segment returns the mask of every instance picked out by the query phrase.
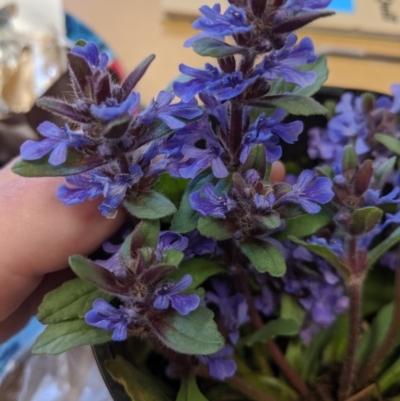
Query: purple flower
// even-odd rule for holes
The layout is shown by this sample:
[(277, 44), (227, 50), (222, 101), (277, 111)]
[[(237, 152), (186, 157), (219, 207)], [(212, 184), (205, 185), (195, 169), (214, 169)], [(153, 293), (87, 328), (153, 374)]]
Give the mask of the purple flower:
[(105, 52), (100, 52), (97, 46), (93, 42), (89, 42), (82, 46), (75, 46), (71, 49), (71, 53), (75, 54), (84, 58), (92, 69), (97, 69), (103, 71), (107, 66), (109, 59)]
[(186, 47), (192, 46), (195, 41), (203, 37), (214, 37), (218, 39), (222, 39), (226, 36), (231, 36), (235, 34), (245, 33), (251, 31), (254, 25), (247, 25), (245, 11), (232, 5), (228, 7), (223, 15), (221, 15), (221, 8), (220, 4), (216, 4), (211, 8), (208, 6), (201, 6), (200, 11), (203, 15), (192, 24), (193, 28), (199, 30), (203, 30), (203, 32), (186, 41), (184, 45)]
[(399, 195), (400, 191), (399, 187), (395, 187), (390, 193), (384, 196), (380, 196), (381, 190), (375, 190), (369, 189), (365, 192), (363, 206), (377, 206), (385, 204), (395, 203), (399, 203), (400, 201)]
[(262, 291), (261, 295), (257, 296), (254, 297), (254, 304), (257, 309), (264, 315), (267, 316), (271, 316), (275, 311), (276, 305), (277, 307), (276, 297), (272, 291), (265, 285), (262, 287)]
[(109, 99), (105, 102), (98, 106), (93, 104), (90, 107), (90, 111), (93, 116), (99, 119), (106, 121), (110, 121), (116, 119), (121, 116), (125, 114), (133, 115), (135, 111), (136, 111), (140, 104), (140, 96), (137, 92), (132, 92), (122, 103), (118, 103), (116, 99)]
[(298, 203), (307, 212), (313, 214), (318, 213), (322, 208), (316, 203), (324, 204), (329, 202), (333, 198), (334, 194), (332, 188), (332, 183), (330, 179), (323, 177), (319, 177), (315, 178), (314, 172), (310, 170), (304, 170), (299, 177), (296, 184), (293, 185), (292, 190), (282, 196), (277, 202), (279, 204), (290, 202)]
[(283, 140), (287, 143), (293, 144), (297, 140), (299, 135), (303, 130), (303, 123), (299, 121), (295, 121), (287, 124), (281, 122), (286, 115), (285, 111), (281, 109), (276, 109), (268, 119), (263, 112), (254, 123), (250, 125), (248, 133), (244, 137), (242, 151), (240, 157), (240, 161), (244, 164), (249, 154), (252, 146), (256, 144), (261, 144), (265, 145), (267, 161), (272, 163), (280, 158), (282, 153), (281, 147), (278, 146), (279, 138)]
[(270, 195), (264, 196), (257, 194), (254, 197), (254, 203), (257, 209), (262, 210), (271, 209), (276, 200), (275, 196), (272, 192)]
[(134, 184), (138, 182), (143, 175), (141, 168), (137, 165), (133, 165), (130, 169), (131, 174), (116, 174), (112, 179), (99, 170), (92, 171), (84, 174), (70, 176), (66, 178), (67, 183), (73, 186), (71, 187), (64, 185), (58, 188), (56, 196), (66, 205), (71, 205), (81, 203), (87, 199), (91, 200), (103, 194), (104, 200), (99, 207), (102, 215), (111, 218), (115, 216), (116, 212), (124, 197), (127, 190)]
[(169, 250), (175, 249), (183, 252), (187, 248), (189, 240), (185, 237), (177, 233), (170, 231), (165, 231), (161, 232), (160, 231), (159, 240), (155, 251), (158, 262), (162, 259), (164, 253)]
[(117, 309), (101, 298), (97, 298), (92, 304), (93, 309), (86, 313), (85, 318), (86, 323), (92, 326), (106, 330), (113, 330), (112, 340), (116, 341), (122, 341), (126, 339), (128, 326), (136, 320), (138, 316), (135, 310), (131, 308), (121, 307)]
[(189, 120), (200, 116), (203, 112), (198, 106), (196, 99), (191, 99), (188, 103), (182, 102), (171, 104), (172, 100), (176, 97), (172, 93), (165, 91), (161, 91), (156, 100), (153, 99), (150, 105), (146, 109), (142, 111), (138, 119), (142, 121), (146, 124), (150, 124), (158, 118), (162, 120), (169, 128), (174, 129), (183, 128), (186, 124), (178, 118)]
[(186, 274), (177, 283), (169, 282), (164, 282), (154, 291), (155, 299), (153, 304), (156, 309), (167, 309), (170, 305), (182, 315), (186, 315), (195, 310), (200, 305), (200, 297), (197, 295), (191, 295), (181, 294), (181, 292), (187, 289), (192, 284), (193, 280), (190, 275)]
[(232, 210), (236, 207), (236, 202), (229, 198), (224, 191), (219, 197), (214, 187), (211, 183), (207, 183), (201, 190), (192, 193), (189, 198), (190, 205), (192, 209), (200, 213), (204, 217), (210, 215), (217, 218), (226, 218), (225, 214)]
[(333, 161), (340, 162), (342, 158), (343, 149), (343, 145), (333, 142), (329, 137), (326, 129), (316, 128), (312, 128), (308, 133), (308, 154), (311, 159), (315, 159), (319, 158), (325, 161)]
[(285, 4), (283, 8), (285, 10), (286, 10), (290, 11), (293, 15), (303, 12), (308, 12), (320, 9), (326, 8), (333, 1), (331, 0), (288, 0)]
[(390, 89), (393, 95), (393, 100), (391, 105), (390, 110), (391, 113), (396, 114), (400, 112), (400, 84), (393, 84)]
[(236, 364), (231, 358), (233, 354), (233, 349), (230, 345), (225, 345), (225, 347), (216, 353), (211, 355), (198, 355), (199, 361), (207, 365), (208, 365), (210, 375), (220, 380), (224, 380), (225, 378), (233, 376), (236, 370)]
[(296, 47), (297, 37), (295, 34), (290, 34), (287, 39), (284, 47), (278, 50), (274, 50), (264, 58), (262, 62), (255, 67), (255, 74), (263, 76), (266, 80), (276, 80), (282, 77), (287, 81), (298, 85), (302, 87), (306, 87), (313, 84), (317, 76), (316, 71), (301, 71), (296, 68), (308, 63), (313, 63), (317, 58), (314, 53), (314, 49), (313, 44), (310, 38), (303, 38)]
[(184, 235), (188, 238), (188, 244), (186, 249), (184, 250), (185, 258), (188, 259), (193, 257), (196, 255), (200, 256), (214, 253), (216, 248), (216, 243), (213, 239), (204, 237), (196, 230), (191, 232)]
[(208, 84), (213, 82), (219, 80), (223, 74), (215, 67), (208, 63), (205, 66), (205, 70), (201, 70), (189, 67), (183, 64), (179, 64), (179, 69), (181, 73), (186, 75), (186, 76), (194, 78), (186, 82), (174, 82), (173, 87), (174, 93), (182, 99), (182, 101), (187, 102), (200, 92), (202, 92)]
[(249, 321), (248, 310), (248, 306), (245, 297), (241, 293), (237, 292), (232, 295), (232, 289), (230, 283), (225, 279), (227, 278), (214, 278), (212, 284), (214, 292), (206, 291), (206, 301), (213, 303), (218, 306), (220, 312), (219, 319), (223, 327), (222, 331), (227, 335), (232, 344), (236, 344), (239, 339), (239, 329), (241, 325)]
[(66, 124), (63, 129), (50, 122), (46, 121), (39, 125), (38, 128), (39, 133), (45, 137), (45, 140), (37, 141), (28, 140), (21, 145), (21, 155), (23, 160), (36, 160), (51, 152), (49, 159), (48, 158), (49, 163), (55, 166), (62, 164), (67, 160), (67, 147), (79, 147), (87, 145), (92, 142), (81, 133), (71, 131)]

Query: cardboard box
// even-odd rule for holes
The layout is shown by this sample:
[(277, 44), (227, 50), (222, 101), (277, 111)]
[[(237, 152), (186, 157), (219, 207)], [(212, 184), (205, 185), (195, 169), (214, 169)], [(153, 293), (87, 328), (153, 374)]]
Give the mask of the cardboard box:
[[(310, 27), (318, 29), (344, 31), (351, 34), (378, 35), (400, 37), (400, 0), (333, 0), (330, 7), (338, 13), (335, 16), (318, 20), (312, 23)], [(186, 16), (194, 18), (200, 15), (198, 10), (202, 5), (206, 4), (211, 6), (219, 1), (217, 0), (163, 0), (163, 8), (166, 13), (172, 15)], [(398, 43), (400, 53), (400, 42), (399, 45)], [(223, 3), (223, 1), (218, 2)]]

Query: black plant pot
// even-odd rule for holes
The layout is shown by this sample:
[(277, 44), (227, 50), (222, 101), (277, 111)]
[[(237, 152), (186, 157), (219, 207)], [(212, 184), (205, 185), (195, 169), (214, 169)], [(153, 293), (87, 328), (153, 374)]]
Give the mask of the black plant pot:
[[(126, 394), (122, 386), (113, 379), (108, 372), (105, 366), (105, 361), (112, 359), (119, 355), (123, 356), (125, 359), (129, 359), (124, 351), (129, 347), (124, 347), (124, 343), (106, 343), (108, 344), (96, 345), (92, 347), (94, 355), (103, 378), (108, 389), (114, 401), (131, 401), (130, 397)], [(296, 145), (288, 145), (284, 148), (282, 161), (289, 162), (294, 160), (300, 163), (303, 168), (312, 168), (314, 163), (309, 160), (307, 152), (307, 135), (302, 135)], [(347, 91), (350, 91), (356, 95), (360, 95), (363, 91), (330, 87), (324, 87), (313, 97), (322, 104), (328, 101), (338, 102), (342, 94)], [(327, 118), (323, 116), (296, 117), (294, 116), (290, 119), (297, 120), (301, 119), (304, 124), (304, 132), (308, 132), (312, 127), (324, 127), (327, 123)], [(160, 366), (153, 370), (160, 371)], [(375, 94), (379, 96), (383, 94)]]

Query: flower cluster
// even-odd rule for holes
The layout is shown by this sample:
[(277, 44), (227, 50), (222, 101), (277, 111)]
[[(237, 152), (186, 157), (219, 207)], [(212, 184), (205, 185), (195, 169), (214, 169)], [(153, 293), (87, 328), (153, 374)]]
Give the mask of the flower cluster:
[[(360, 336), (361, 309), (360, 298), (371, 267), (379, 263), (394, 267), (395, 256), (388, 250), (400, 240), (396, 228), (400, 223), (400, 188), (395, 156), (400, 154), (400, 86), (393, 86), (394, 98), (344, 94), (327, 126), (310, 131), (308, 152), (315, 165), (292, 159), (290, 175), (277, 179), (273, 166), (300, 137), (305, 126), (300, 116), (326, 113), (324, 107), (307, 95), (318, 92), (325, 74), (323, 58), (316, 56), (310, 38), (298, 39), (294, 31), (316, 19), (332, 14), (325, 10), (331, 0), (231, 0), (225, 11), (219, 4), (199, 8), (202, 15), (192, 26), (201, 32), (184, 43), (199, 54), (216, 59), (200, 70), (181, 63), (179, 76), (169, 91), (163, 91), (145, 108), (140, 107), (140, 95), (133, 90), (155, 57), (149, 56), (120, 84), (107, 71), (107, 57), (91, 43), (78, 42), (67, 56), (74, 95), (67, 101), (45, 98), (38, 101), (42, 107), (65, 118), (62, 128), (46, 121), (37, 128), (44, 140), (26, 142), (21, 149), (22, 159), (15, 167), (20, 174), (62, 176), (67, 178), (56, 194), (66, 206), (101, 197), (100, 213), (112, 219), (122, 206), (127, 210), (128, 233), (116, 244), (106, 243), (104, 250), (110, 257), (93, 260), (76, 254), (70, 258), (70, 266), (79, 278), (75, 280), (76, 293), (83, 294), (77, 321), (88, 334), (78, 344), (114, 341), (137, 341), (162, 356), (168, 377), (182, 379), (183, 392), (200, 392), (192, 375), (209, 376), (232, 385), (251, 399), (260, 399), (258, 388), (250, 388), (250, 382), (263, 389), (278, 367), (303, 399), (313, 399), (305, 383), (320, 385), (307, 369), (318, 375), (327, 369), (335, 370), (338, 360), (333, 357), (325, 367), (308, 358), (304, 372), (295, 372), (295, 364), (312, 348), (316, 353), (328, 336), (320, 337), (338, 323), (338, 316), (350, 311), (353, 320), (347, 359), (343, 364), (341, 378), (328, 385), (340, 391), (324, 398), (345, 401), (370, 380), (356, 375), (356, 344)], [(52, 314), (53, 333), (57, 333), (57, 325), (65, 323), (65, 312)], [(253, 378), (244, 386), (238, 385), (238, 373)], [(266, 342), (269, 357), (260, 354), (260, 342)], [(58, 288), (54, 296), (67, 297), (65, 287)], [(274, 389), (285, 394), (288, 383)], [(344, 347), (324, 343), (329, 350)], [(277, 336), (288, 337), (283, 341), (273, 342)], [(302, 342), (289, 339), (297, 334)], [(286, 399), (294, 399), (291, 388)]]

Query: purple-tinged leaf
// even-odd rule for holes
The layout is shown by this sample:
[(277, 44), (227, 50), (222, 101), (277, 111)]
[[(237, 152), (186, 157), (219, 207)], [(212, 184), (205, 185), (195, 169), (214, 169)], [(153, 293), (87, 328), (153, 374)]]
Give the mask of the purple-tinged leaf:
[(55, 166), (48, 163), (48, 155), (45, 156), (40, 159), (31, 161), (19, 160), (13, 165), (12, 170), (15, 173), (21, 176), (28, 177), (45, 177), (68, 176), (80, 174), (100, 166), (104, 164), (104, 161), (98, 155), (86, 156), (84, 154), (80, 153), (73, 149), (68, 149), (67, 159), (63, 164)]
[(73, 105), (70, 104), (61, 100), (49, 97), (42, 97), (36, 101), (36, 105), (52, 113), (73, 121), (81, 123), (87, 123), (90, 121), (88, 118), (77, 112)]
[(383, 214), (382, 210), (376, 207), (370, 206), (372, 207), (366, 207), (359, 209), (355, 210), (352, 214), (352, 220), (349, 229), (349, 231), (351, 234), (356, 236), (368, 233), (377, 226), (381, 220)]
[(128, 76), (123, 83), (121, 87), (122, 101), (126, 99), (139, 81), (143, 76), (152, 62), (155, 58), (154, 53), (141, 62)]
[(213, 38), (200, 38), (194, 42), (192, 46), (196, 53), (202, 56), (212, 57), (217, 58), (222, 58), (239, 54), (247, 52), (247, 49), (242, 47), (234, 46), (229, 45), (224, 42)]
[(107, 99), (112, 97), (110, 77), (108, 73), (102, 73), (100, 78), (96, 81), (96, 84), (95, 89), (94, 87), (97, 103), (98, 104), (100, 104), (106, 101)]
[(132, 119), (130, 115), (125, 114), (115, 119), (108, 122), (104, 129), (103, 128), (102, 135), (106, 138), (113, 139), (117, 139), (122, 138), (122, 137), (127, 131), (129, 127), (130, 123)]
[(174, 271), (178, 269), (176, 265), (172, 265), (166, 264), (160, 263), (162, 264), (153, 265), (142, 274), (141, 277), (144, 283), (151, 285), (153, 285), (164, 279), (165, 277)]
[(149, 325), (152, 327), (154, 335), (167, 347), (180, 353), (192, 355), (202, 354), (203, 355), (210, 355), (220, 350), (224, 345), (224, 340), (217, 328), (216, 324), (213, 319), (214, 315), (212, 311), (206, 308), (200, 306), (195, 310), (186, 316), (172, 310), (166, 313), (165, 311), (154, 318), (150, 315), (148, 317)]
[(357, 172), (354, 178), (354, 186), (355, 194), (359, 196), (363, 195), (368, 189), (369, 188), (371, 179), (373, 175), (374, 169), (373, 170), (372, 160), (365, 160)]
[(91, 98), (92, 93), (91, 88), (90, 80), (87, 78), (92, 76), (92, 71), (88, 63), (83, 57), (73, 53), (69, 52), (67, 55), (69, 68), (71, 76), (74, 78), (72, 81), (74, 85), (74, 89), (79, 93), (76, 94), (81, 94), (86, 97)]
[(266, 6), (267, 0), (251, 0), (251, 8), (253, 12), (257, 17), (261, 17), (264, 11)]
[(109, 293), (121, 296), (130, 296), (129, 282), (125, 279), (123, 284), (114, 274), (112, 274), (109, 270), (80, 255), (74, 255), (69, 258), (69, 264), (71, 268), (77, 276), (86, 281)]
[(131, 241), (131, 248), (132, 250), (141, 248), (148, 247), (155, 249), (158, 243), (159, 238), (160, 226), (159, 220), (142, 220), (136, 227), (132, 234)]
[(336, 13), (333, 11), (326, 10), (324, 11), (319, 11), (304, 13), (302, 14), (283, 21), (274, 26), (272, 32), (276, 34), (283, 34), (295, 31), (312, 22), (317, 19), (334, 15)]
[(198, 222), (198, 227), (197, 227), (199, 231), (204, 237), (211, 238), (218, 241), (224, 240), (232, 238), (238, 227), (235, 227), (233, 222), (221, 219), (214, 218), (210, 216), (205, 217), (201, 217)]

